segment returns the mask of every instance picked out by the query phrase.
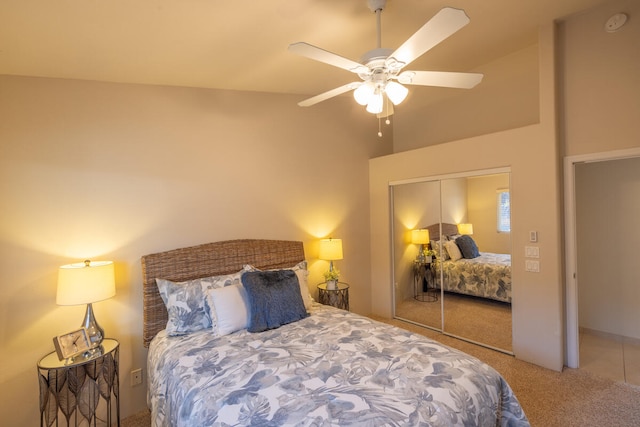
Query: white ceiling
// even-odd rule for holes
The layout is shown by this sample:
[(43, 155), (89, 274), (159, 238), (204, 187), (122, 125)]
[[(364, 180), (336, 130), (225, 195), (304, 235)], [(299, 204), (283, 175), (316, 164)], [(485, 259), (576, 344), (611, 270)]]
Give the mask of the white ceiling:
[[(364, 52), (376, 47), (376, 19), (363, 0), (14, 0), (0, 0), (0, 74), (51, 77), (106, 81), (301, 94), (300, 100), (355, 80), (351, 73), (289, 53), (286, 49), (291, 42), (304, 41), (357, 61)], [(425, 70), (466, 71), (535, 43), (537, 26), (593, 7), (607, 0), (389, 0), (382, 16), (382, 47), (396, 48), (444, 6), (463, 8), (471, 19), (471, 23), (412, 63), (410, 69)]]

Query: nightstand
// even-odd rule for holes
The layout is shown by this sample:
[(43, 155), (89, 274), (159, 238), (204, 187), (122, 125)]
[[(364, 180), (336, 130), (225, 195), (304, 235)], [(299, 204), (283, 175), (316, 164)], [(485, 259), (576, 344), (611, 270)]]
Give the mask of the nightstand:
[[(89, 425), (93, 426), (100, 425), (111, 426), (113, 421), (120, 425), (119, 390), (119, 342), (114, 339), (104, 339), (101, 346), (102, 352), (88, 359), (76, 360), (68, 364), (59, 360), (56, 352), (49, 353), (40, 360), (37, 365), (40, 390), (40, 426), (59, 425), (58, 417), (63, 425), (70, 426)], [(62, 423), (63, 418), (67, 424)]]
[(330, 305), (334, 307), (346, 310), (349, 310), (349, 284), (342, 282), (338, 282), (335, 289), (327, 289), (327, 284), (324, 282), (317, 285), (318, 291), (318, 299), (321, 304)]
[(439, 290), (434, 285), (434, 274), (430, 263), (421, 262), (416, 260), (413, 264), (414, 280), (414, 299), (423, 302), (434, 302), (438, 301)]

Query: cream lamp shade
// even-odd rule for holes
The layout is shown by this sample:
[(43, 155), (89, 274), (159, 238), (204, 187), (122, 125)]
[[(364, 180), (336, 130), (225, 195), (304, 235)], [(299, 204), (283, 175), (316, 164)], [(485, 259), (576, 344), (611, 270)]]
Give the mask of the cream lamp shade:
[(87, 260), (82, 263), (64, 265), (59, 268), (58, 275), (58, 281), (56, 301), (58, 305), (74, 305), (87, 304), (84, 321), (81, 326), (86, 327), (91, 344), (90, 350), (84, 353), (81, 357), (88, 358), (101, 353), (101, 343), (104, 337), (104, 331), (97, 322), (93, 312), (92, 303), (104, 300), (116, 295), (115, 284), (114, 264), (110, 261), (104, 261), (94, 262)]
[(411, 242), (414, 244), (422, 244), (420, 245), (428, 244), (430, 239), (429, 233), (429, 229), (413, 229), (411, 235)]
[(319, 259), (332, 261), (335, 260), (339, 260), (343, 259), (342, 239), (336, 239), (330, 238), (328, 239), (322, 239), (320, 242), (319, 255)]
[(104, 261), (92, 262), (88, 260), (82, 263), (64, 265), (59, 268), (56, 303), (59, 305), (75, 305), (86, 304), (101, 301), (112, 297), (116, 295), (115, 285), (114, 264), (110, 261)]
[[(336, 273), (336, 278), (339, 273), (337, 269), (334, 271), (333, 261), (343, 259), (342, 239), (337, 239), (330, 238), (326, 239), (322, 239), (320, 242), (319, 255), (319, 259), (326, 260), (330, 260), (329, 271), (331, 273)], [(327, 276), (325, 273), (325, 279)]]
[(457, 225), (458, 233), (462, 235), (472, 235), (473, 233), (473, 227), (471, 223), (462, 223)]

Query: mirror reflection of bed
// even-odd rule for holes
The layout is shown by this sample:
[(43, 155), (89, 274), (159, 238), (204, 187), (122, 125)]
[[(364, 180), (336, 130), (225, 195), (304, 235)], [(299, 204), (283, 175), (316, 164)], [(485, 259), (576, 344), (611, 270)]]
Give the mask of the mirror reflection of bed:
[[(497, 226), (499, 194), (509, 189), (509, 173), (492, 173), (487, 175), (430, 180), (392, 185), (393, 241), (394, 247), (395, 317), (506, 352), (512, 352), (510, 232), (498, 232)], [(430, 244), (424, 245), (412, 242), (411, 232), (417, 229), (428, 230)], [(426, 268), (419, 256), (420, 248), (435, 251), (435, 255), (428, 254), (427, 258), (433, 258)], [(457, 224), (472, 224), (471, 235), (468, 230), (458, 230)], [(466, 249), (465, 257), (454, 239), (465, 236), (459, 243)], [(422, 267), (421, 274), (416, 275), (417, 265)], [(455, 253), (454, 260), (449, 254), (449, 250)], [(429, 297), (436, 295), (437, 301)]]

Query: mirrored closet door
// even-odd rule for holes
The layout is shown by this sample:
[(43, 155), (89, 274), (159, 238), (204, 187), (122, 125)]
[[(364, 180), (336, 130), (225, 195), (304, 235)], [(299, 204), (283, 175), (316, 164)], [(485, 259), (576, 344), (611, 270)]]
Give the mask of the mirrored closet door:
[(503, 169), (471, 174), (430, 178), (394, 183), (390, 187), (392, 208), (392, 248), (394, 279), (394, 317), (421, 325), (454, 336), (506, 352), (512, 352), (511, 294), (510, 191), (508, 170)]
[(436, 181), (424, 181), (403, 185), (392, 186), (392, 248), (394, 279), (394, 316), (401, 319), (437, 330), (442, 330), (441, 292), (436, 287), (437, 274), (435, 266), (430, 264), (433, 258), (429, 249), (430, 237), (428, 231), (423, 230), (423, 224), (437, 224), (440, 220), (440, 183)]

